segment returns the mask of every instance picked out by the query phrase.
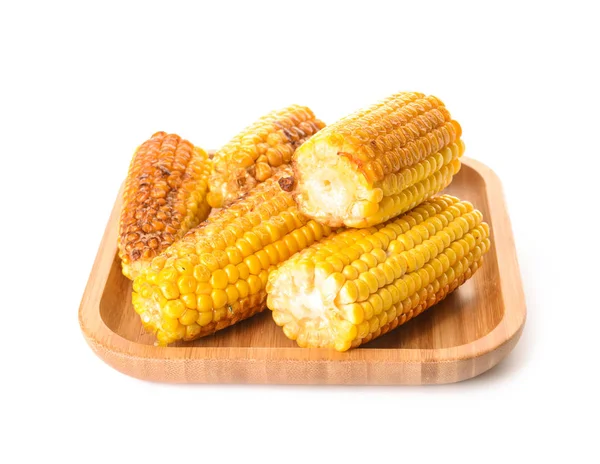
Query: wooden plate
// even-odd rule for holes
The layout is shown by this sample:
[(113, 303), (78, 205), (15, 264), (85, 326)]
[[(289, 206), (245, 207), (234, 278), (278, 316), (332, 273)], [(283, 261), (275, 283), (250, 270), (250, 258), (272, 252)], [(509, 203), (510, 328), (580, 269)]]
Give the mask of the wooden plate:
[(131, 282), (122, 275), (117, 250), (117, 233), (121, 202), (120, 191), (112, 212), (85, 290), (79, 311), (79, 320), (84, 336), (95, 353), (115, 369), (131, 376), (152, 381), (192, 383), (353, 384), (438, 384), (456, 382), (477, 376), (494, 366), (510, 352), (519, 339), (526, 318), (526, 308), (510, 223), (499, 180), (491, 170), (479, 162), (464, 157), (462, 169), (446, 191), (472, 203), (481, 210), (492, 231), (492, 245), (476, 275), (446, 299), (414, 319), (382, 337), (357, 349), (342, 353), (321, 349), (302, 349), (286, 338), (272, 320), (269, 310), (208, 337), (168, 347), (155, 347), (153, 335), (145, 333), (131, 305)]

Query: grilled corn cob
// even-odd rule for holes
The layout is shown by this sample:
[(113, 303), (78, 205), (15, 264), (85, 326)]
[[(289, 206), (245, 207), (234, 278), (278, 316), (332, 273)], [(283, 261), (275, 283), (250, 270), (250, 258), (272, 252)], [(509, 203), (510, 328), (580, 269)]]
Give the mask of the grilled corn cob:
[(488, 225), (482, 221), (482, 214), (469, 203), (444, 194), (425, 202), (405, 215), (374, 227), (359, 229), (347, 229), (334, 234), (294, 256), (270, 274), (267, 286), (268, 297), (267, 304), (276, 323), (283, 327), (284, 333), (302, 347), (325, 347), (343, 351), (374, 339), (412, 318), (439, 301), (469, 278), (481, 264), (482, 256), (490, 247)]
[(289, 163), (295, 149), (324, 126), (323, 122), (317, 119), (308, 107), (294, 105), (285, 109), (269, 113), (244, 130), (216, 153), (213, 159), (213, 172), (210, 178), (210, 187), (209, 202), (212, 207), (220, 207), (227, 206), (251, 190), (259, 183), (269, 178), (279, 166)]
[(450, 114), (439, 99), (419, 93), (399, 93), (365, 110), (361, 110), (325, 128), (297, 149), (292, 160), (297, 182), (294, 193), (300, 210), (308, 216), (331, 226), (367, 227), (378, 224), (409, 210), (447, 186), (460, 168), (460, 158), (464, 151), (460, 125), (450, 118)]
[[(265, 289), (269, 272), (289, 257), (331, 233), (329, 228), (309, 219), (299, 212), (291, 195), (279, 188), (279, 178), (275, 176), (255, 188), (247, 197), (212, 215), (206, 221), (152, 260), (151, 265), (136, 278), (133, 285), (133, 306), (147, 329), (156, 333), (158, 343), (164, 345), (181, 339), (190, 340), (213, 333), (263, 310), (266, 297)], [(291, 175), (291, 167), (282, 168), (281, 175)]]
[(157, 255), (206, 218), (211, 210), (206, 200), (208, 190), (208, 177), (211, 170), (207, 154), (202, 150), (176, 135), (157, 132), (137, 149), (130, 165), (125, 187), (119, 228), (118, 247), (124, 275), (132, 279)]

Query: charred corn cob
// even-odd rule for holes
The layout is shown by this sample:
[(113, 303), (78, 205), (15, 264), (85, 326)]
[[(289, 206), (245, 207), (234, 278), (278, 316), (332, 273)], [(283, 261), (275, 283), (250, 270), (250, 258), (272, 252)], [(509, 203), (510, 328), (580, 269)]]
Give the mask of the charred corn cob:
[(310, 217), (334, 227), (342, 225), (360, 228), (378, 224), (409, 210), (447, 186), (460, 168), (460, 158), (464, 151), (460, 125), (450, 118), (450, 114), (439, 99), (419, 93), (399, 93), (365, 110), (361, 110), (325, 128), (297, 149), (292, 160), (296, 178), (295, 197), (301, 211)]
[(176, 135), (157, 132), (137, 149), (131, 162), (125, 186), (119, 229), (118, 246), (124, 275), (132, 279), (157, 255), (206, 218), (211, 210), (206, 200), (210, 167), (208, 156), (203, 150)]
[[(158, 344), (166, 344), (180, 340), (190, 340), (213, 333), (263, 310), (266, 297), (265, 289), (269, 272), (289, 257), (331, 233), (329, 228), (309, 219), (298, 211), (291, 194), (280, 189), (277, 177), (273, 177), (257, 187), (245, 198), (218, 212), (154, 259), (148, 269), (143, 270), (133, 283), (133, 306), (147, 329), (156, 333)], [(291, 175), (291, 167), (282, 168), (282, 175)]]
[(295, 149), (324, 126), (323, 122), (317, 119), (308, 107), (294, 105), (285, 109), (273, 112), (263, 117), (240, 133), (214, 155), (213, 162), (213, 172), (210, 179), (210, 187), (209, 202), (212, 207), (220, 207), (227, 206), (250, 191), (259, 183), (269, 178), (279, 166), (289, 163)]
[(302, 347), (325, 347), (344, 351), (372, 340), (402, 324), (439, 301), (469, 278), (481, 264), (482, 256), (490, 247), (488, 225), (482, 221), (482, 214), (469, 203), (444, 194), (429, 200), (402, 216), (375, 227), (343, 230), (311, 246), (284, 263), (270, 275), (267, 287), (268, 297), (267, 304), (276, 323), (283, 327), (284, 333)]

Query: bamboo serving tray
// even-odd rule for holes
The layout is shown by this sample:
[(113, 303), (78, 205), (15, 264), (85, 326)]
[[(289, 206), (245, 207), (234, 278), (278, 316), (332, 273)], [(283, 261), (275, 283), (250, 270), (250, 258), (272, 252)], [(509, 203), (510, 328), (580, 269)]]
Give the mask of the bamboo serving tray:
[(325, 384), (367, 384), (378, 385), (439, 384), (456, 382), (474, 377), (493, 367), (513, 349), (520, 337), (526, 317), (526, 306), (510, 223), (499, 180), (489, 168), (471, 159), (463, 158), (463, 166), (446, 192), (470, 201), (480, 210), (491, 227), (492, 243), (483, 265), (470, 280), (444, 300), (409, 322), (370, 343), (344, 353), (323, 349), (303, 349), (287, 338), (272, 320), (268, 309), (253, 317), (208, 337), (167, 347), (154, 347), (154, 336), (145, 332), (131, 305), (131, 282), (122, 275), (117, 250), (118, 223), (121, 207), (121, 191), (117, 197), (79, 308), (79, 322), (86, 340), (95, 353), (112, 367), (130, 376), (153, 381), (185, 383)]

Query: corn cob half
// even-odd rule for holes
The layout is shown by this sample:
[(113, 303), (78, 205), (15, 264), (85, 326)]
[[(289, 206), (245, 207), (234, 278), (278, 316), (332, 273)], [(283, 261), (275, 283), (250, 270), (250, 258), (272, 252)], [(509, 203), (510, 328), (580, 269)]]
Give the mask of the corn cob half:
[(210, 187), (209, 202), (212, 207), (225, 207), (253, 189), (257, 184), (271, 177), (279, 166), (290, 163), (292, 155), (297, 147), (326, 125), (316, 118), (310, 108), (294, 105), (284, 109), (269, 113), (241, 132), (214, 155), (213, 162), (213, 172), (210, 178)]
[(157, 255), (185, 234), (188, 230), (202, 222), (210, 214), (210, 207), (206, 201), (210, 164), (206, 152), (176, 135), (157, 132), (137, 149), (131, 162), (124, 190), (123, 207), (120, 218), (118, 245), (124, 275), (132, 279)]
[(419, 93), (399, 93), (365, 110), (361, 110), (325, 128), (298, 148), (293, 157), (293, 164), (296, 178), (295, 197), (301, 211), (312, 218), (332, 226), (367, 227), (378, 224), (409, 210), (446, 187), (460, 168), (460, 158), (464, 151), (460, 125), (450, 118), (450, 114), (439, 99)]
[[(180, 340), (190, 340), (207, 335), (247, 318), (264, 309), (268, 273), (289, 257), (331, 233), (330, 229), (308, 218), (299, 212), (291, 195), (279, 187), (279, 177), (275, 176), (255, 188), (247, 197), (212, 215), (206, 221), (152, 260), (151, 265), (136, 278), (133, 285), (133, 306), (147, 329), (156, 333), (158, 343), (163, 345)], [(281, 175), (291, 176), (291, 167), (282, 168)]]
[(302, 347), (324, 347), (344, 351), (374, 339), (412, 318), (439, 301), (469, 278), (481, 264), (482, 255), (490, 248), (488, 225), (482, 221), (482, 214), (469, 203), (444, 194), (425, 202), (405, 215), (374, 227), (359, 229), (347, 229), (334, 234), (294, 256), (270, 275), (267, 287), (268, 297), (267, 303), (277, 324), (283, 327), (284, 333)]

